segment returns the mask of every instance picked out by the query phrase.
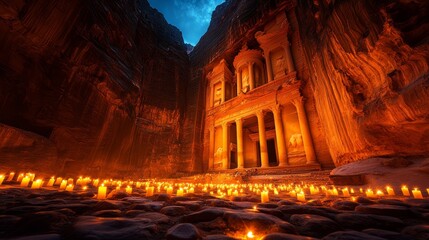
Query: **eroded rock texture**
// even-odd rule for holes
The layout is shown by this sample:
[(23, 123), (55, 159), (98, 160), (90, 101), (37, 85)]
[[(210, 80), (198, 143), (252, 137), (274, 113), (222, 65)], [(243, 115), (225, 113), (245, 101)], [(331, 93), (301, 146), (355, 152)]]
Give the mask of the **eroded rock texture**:
[(309, 67), (310, 77), (318, 113), (326, 133), (328, 145), (336, 166), (368, 157), (384, 155), (427, 155), (429, 150), (429, 107), (428, 103), (429, 97), (429, 39), (427, 34), (429, 26), (428, 16), (429, 2), (420, 0), (414, 1), (345, 1), (298, 1), (297, 12), (306, 60)]
[(60, 169), (70, 172), (90, 173), (94, 175), (106, 173), (122, 174), (128, 172), (154, 176), (169, 175), (180, 164), (179, 151), (183, 113), (185, 87), (188, 77), (188, 58), (180, 31), (166, 22), (162, 15), (150, 7), (146, 0), (125, 1), (25, 1), (16, 0), (0, 2), (0, 133), (0, 160), (2, 167), (51, 171), (58, 173)]

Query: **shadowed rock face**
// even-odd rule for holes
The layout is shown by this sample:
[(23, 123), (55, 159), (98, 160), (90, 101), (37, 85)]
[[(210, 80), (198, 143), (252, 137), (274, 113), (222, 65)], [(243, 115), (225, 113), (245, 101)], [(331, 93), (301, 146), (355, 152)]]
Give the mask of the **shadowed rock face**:
[(119, 173), (130, 171), (156, 175), (169, 174), (179, 162), (178, 156), (181, 124), (183, 116), (185, 85), (188, 78), (188, 58), (180, 31), (166, 22), (162, 15), (150, 7), (146, 0), (105, 2), (101, 1), (5, 1), (0, 4), (0, 103), (0, 160), (5, 167), (58, 172), (63, 167), (68, 171), (91, 172), (91, 176), (103, 170)]

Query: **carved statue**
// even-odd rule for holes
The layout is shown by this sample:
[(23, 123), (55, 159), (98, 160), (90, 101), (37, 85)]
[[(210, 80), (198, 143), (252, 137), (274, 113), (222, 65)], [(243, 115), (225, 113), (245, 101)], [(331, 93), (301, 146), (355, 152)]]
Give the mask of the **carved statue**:
[(222, 90), (221, 88), (217, 88), (215, 91), (214, 101), (214, 105), (219, 105), (221, 103), (222, 95)]
[(291, 135), (291, 136), (289, 140), (289, 145), (290, 151), (295, 152), (295, 151), (299, 151), (303, 149), (302, 135), (298, 133), (299, 134), (295, 134)]
[(221, 147), (219, 147), (214, 154), (214, 162), (217, 163), (222, 162), (222, 154), (223, 148)]
[(274, 73), (276, 77), (285, 75), (286, 70), (285, 65), (285, 59), (283, 55), (283, 54), (276, 58), (275, 63), (275, 71)]

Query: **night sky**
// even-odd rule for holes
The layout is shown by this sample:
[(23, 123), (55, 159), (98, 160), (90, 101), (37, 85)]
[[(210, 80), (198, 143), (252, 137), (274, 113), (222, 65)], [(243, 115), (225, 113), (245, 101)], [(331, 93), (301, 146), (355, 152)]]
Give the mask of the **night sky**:
[(216, 8), (216, 6), (224, 2), (226, 0), (148, 0), (151, 6), (161, 12), (169, 23), (177, 27), (182, 33), (185, 43), (189, 43), (195, 46), (198, 42), (200, 38), (206, 31), (210, 23), (212, 11)]

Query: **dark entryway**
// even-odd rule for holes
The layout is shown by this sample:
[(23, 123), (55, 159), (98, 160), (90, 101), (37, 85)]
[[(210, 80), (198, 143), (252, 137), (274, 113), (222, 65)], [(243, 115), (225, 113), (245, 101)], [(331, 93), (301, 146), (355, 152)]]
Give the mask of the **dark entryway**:
[(230, 169), (238, 168), (237, 167), (237, 161), (236, 152), (234, 151), (230, 151)]
[(268, 139), (267, 142), (267, 147), (269, 163), (269, 166), (277, 166), (278, 164), (278, 162), (276, 154), (275, 142), (274, 139)]

